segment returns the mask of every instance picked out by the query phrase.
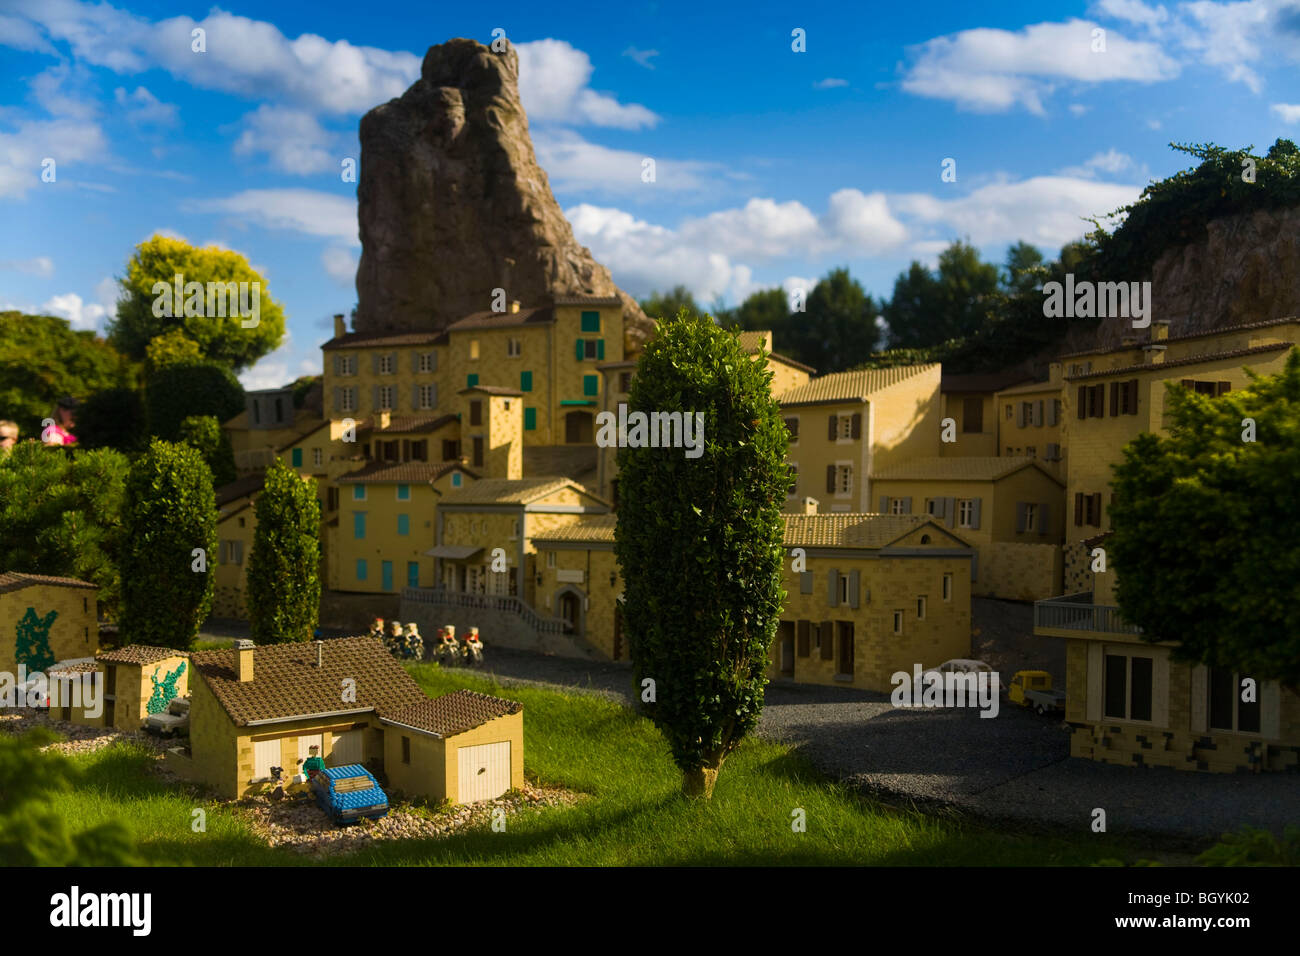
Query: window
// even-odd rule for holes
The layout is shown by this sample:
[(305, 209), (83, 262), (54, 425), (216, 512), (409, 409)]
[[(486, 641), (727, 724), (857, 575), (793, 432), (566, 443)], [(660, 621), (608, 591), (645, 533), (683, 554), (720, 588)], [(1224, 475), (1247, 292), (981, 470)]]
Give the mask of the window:
[(906, 514), (906, 499), (899, 497), (894, 497), (889, 499), (889, 514), (898, 515)]
[(1104, 716), (1113, 718), (1140, 721), (1150, 721), (1152, 717), (1154, 658), (1141, 656), (1106, 654), (1104, 660), (1103, 688)]
[(1259, 699), (1265, 689), (1260, 682), (1256, 682), (1255, 701), (1242, 701), (1242, 675), (1219, 668), (1208, 668), (1208, 724), (1211, 729), (1242, 733), (1259, 733), (1261, 728), (1261, 707)]
[(534, 407), (525, 407), (524, 412), (524, 430), (535, 430), (537, 426), (537, 409)]
[(1014, 410), (1013, 405), (1009, 403), (1005, 405), (1005, 419), (1009, 421), (1013, 418), (1014, 414)]
[(411, 764), (411, 743), (410, 738), (406, 736), (401, 736), (401, 760), (403, 764)]
[(963, 398), (963, 433), (983, 433), (983, 399), (977, 396)]
[(533, 374), (531, 370), (528, 371), (521, 371), (520, 376), (520, 391), (525, 392), (531, 392), (533, 389)]
[(604, 340), (578, 339), (576, 352), (578, 360), (604, 360)]
[(363, 582), (367, 580), (368, 568), (366, 559), (357, 559), (356, 564), (356, 581)]
[(1038, 513), (1039, 505), (1031, 503), (1027, 503), (1023, 505), (1023, 533), (1036, 533), (1038, 529)]
[(924, 620), (926, 616), (927, 597), (921, 596), (916, 599), (917, 617), (918, 620)]
[(451, 484), (453, 488), (458, 488), (462, 486), (462, 476), (460, 472), (454, 472), (451, 477)]
[(925, 513), (933, 517), (943, 517), (944, 513), (943, 499), (935, 498), (929, 498), (925, 500)]
[(418, 402), (420, 410), (428, 410), (436, 407), (436, 385), (430, 384), (426, 385), (419, 385), (417, 391)]
[(482, 400), (473, 400), (469, 402), (470, 420), (470, 426), (482, 426)]
[(233, 539), (222, 542), (223, 546), (223, 551), (220, 562), (233, 565), (242, 565), (243, 561), (243, 541)]
[(470, 360), (478, 360), (480, 356), (480, 345), (479, 340), (475, 339), (470, 341), (469, 346), (469, 356)]
[(547, 568), (556, 568), (556, 552), (552, 551), (547, 551)]
[(357, 375), (357, 355), (347, 355), (345, 356), (340, 356), (338, 366), (340, 375)]
[(303, 454), (301, 448), (295, 448), (291, 450), (291, 457), (292, 467), (301, 469), (303, 461)]
[(1105, 384), (1099, 384), (1094, 386), (1079, 386), (1077, 394), (1078, 406), (1077, 414), (1079, 419), (1095, 417), (1105, 417)]
[(1017, 420), (1018, 427), (1025, 427), (1033, 423), (1034, 407), (1033, 402), (1021, 402), (1019, 405), (1019, 414)]
[(520, 529), (520, 523), (519, 519), (513, 519), (511, 529), (510, 540), (518, 540)]
[(599, 376), (595, 375), (585, 375), (583, 378), (583, 392), (584, 396), (597, 396), (599, 393)]
[(386, 375), (394, 374), (395, 370), (395, 365), (394, 356), (390, 354), (384, 354), (377, 357), (377, 369), (379, 374)]
[(957, 508), (958, 526), (961, 528), (969, 529), (974, 527), (974, 499), (959, 499), (957, 502)]
[(522, 343), (520, 339), (510, 338), (507, 342), (507, 357), (520, 357), (522, 350)]
[(901, 635), (903, 632), (903, 624), (904, 610), (895, 610), (893, 613), (893, 631), (895, 635)]
[(852, 430), (852, 415), (840, 415), (838, 418), (837, 441), (851, 441), (853, 437)]
[(850, 576), (847, 574), (842, 574), (837, 577), (839, 591), (838, 598), (840, 606), (850, 606), (851, 599), (854, 597), (850, 592)]
[(853, 482), (852, 466), (849, 464), (836, 465), (835, 493), (842, 496), (852, 494)]
[(1036, 458), (1036, 446), (1026, 446), (1025, 453), (1028, 457), (1032, 458)]
[(1075, 526), (1081, 526), (1086, 525), (1100, 527), (1102, 506), (1100, 493), (1086, 494), (1080, 492), (1075, 494)]
[(479, 375), (476, 373), (471, 373), (467, 375), (467, 387), (474, 387), (478, 385), (479, 381)]
[(346, 412), (356, 411), (357, 407), (356, 398), (356, 386), (339, 388), (339, 396), (340, 410)]
[(1230, 391), (1230, 382), (1201, 381), (1186, 379), (1181, 381), (1181, 385), (1196, 393), (1214, 397)]
[(436, 371), (436, 353), (431, 352), (419, 353), (417, 357), (417, 373), (431, 373)]
[(361, 540), (366, 537), (366, 512), (353, 512), (354, 520), (354, 539)]
[(475, 467), (482, 467), (484, 462), (484, 438), (481, 436), (474, 436), (472, 440), (472, 462)]
[(395, 388), (392, 386), (380, 386), (378, 390), (379, 404), (379, 409), (387, 409), (392, 410), (395, 406)]
[(410, 484), (398, 484), (396, 487), (396, 500), (401, 501), (409, 501), (411, 496), (410, 493)]
[(784, 423), (790, 435), (789, 443), (794, 444), (798, 442), (799, 419), (796, 415), (795, 417), (784, 418)]
[(799, 620), (796, 625), (796, 631), (797, 637), (796, 642), (798, 657), (806, 658), (810, 656), (811, 644), (810, 636), (811, 622), (806, 620)]
[(323, 452), (321, 448), (317, 447), (312, 449), (313, 467), (321, 467), (323, 464)]
[(331, 512), (337, 510), (339, 503), (339, 489), (336, 487), (329, 487), (327, 490), (327, 510)]
[(397, 517), (397, 534), (400, 536), (409, 536), (409, 515), (400, 513)]
[(362, 501), (366, 500), (366, 486), (363, 484), (357, 484), (353, 486), (353, 501)]
[(942, 599), (945, 601), (950, 601), (952, 596), (953, 575), (950, 573), (944, 573), (942, 579)]

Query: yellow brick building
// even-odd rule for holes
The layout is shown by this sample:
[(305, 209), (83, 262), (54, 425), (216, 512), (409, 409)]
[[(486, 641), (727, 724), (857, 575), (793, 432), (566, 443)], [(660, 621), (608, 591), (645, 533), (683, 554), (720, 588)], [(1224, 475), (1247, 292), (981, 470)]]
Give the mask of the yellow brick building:
[(248, 475), (216, 490), (218, 552), (214, 570), (214, 593), (211, 613), (214, 618), (247, 619), (247, 562), (251, 554), (256, 521), (254, 502), (264, 487), (264, 472)]
[[(19, 664), (23, 662), (28, 673), (40, 670), (49, 663), (88, 657), (98, 650), (97, 587), (92, 583), (69, 577), (55, 577), (15, 572), (2, 572), (0, 579), (0, 671), (17, 674)], [(25, 634), (30, 628), (34, 644), (33, 655), (19, 659), (20, 627)], [(48, 655), (43, 655), (43, 646), (48, 646)]]
[(989, 457), (1001, 454), (998, 444), (999, 419), (996, 395), (999, 390), (1024, 382), (1028, 377), (1019, 372), (984, 374), (961, 374), (943, 373), (940, 381), (941, 415), (943, 419), (952, 419), (955, 431), (954, 440), (941, 442), (940, 454), (946, 456)]
[(1038, 462), (1029, 458), (983, 457), (936, 457), (912, 459), (876, 473), (872, 481), (881, 514), (927, 514), (962, 536), (978, 550), (972, 568), (974, 595), (1026, 601), (1052, 596), (1060, 591), (1062, 559), (1061, 552), (1065, 519), (1062, 506), (1063, 483)]
[(246, 409), (221, 425), (230, 440), (237, 470), (241, 475), (264, 470), (280, 449), (320, 427), (324, 422), (320, 386), (310, 389), (299, 407), (295, 407), (293, 386), (283, 388), (251, 391), (245, 393)]
[(539, 604), (547, 611), (569, 622), (574, 636), (595, 648), (603, 657), (613, 660), (628, 660), (628, 649), (623, 636), (620, 603), (623, 591), (623, 583), (614, 549), (614, 534), (617, 518), (614, 514), (582, 516), (550, 528), (533, 537), (533, 543), (537, 550), (537, 592)]
[(1061, 363), (1052, 363), (1047, 381), (1028, 383), (1000, 390), (995, 397), (995, 411), (997, 426), (997, 454), (1009, 457), (1027, 457), (1041, 461), (1048, 470), (1063, 480), (1067, 474), (1068, 448), (1065, 439), (1063, 380)]
[(126, 732), (139, 731), (149, 715), (165, 712), (172, 699), (188, 697), (190, 677), (187, 653), (169, 648), (139, 645), (130, 645), (99, 654), (96, 663), (103, 677), (105, 701), (102, 717), (97, 721), (79, 721)]
[(797, 479), (788, 499), (787, 511), (803, 511), (803, 500), (810, 496), (818, 499), (821, 512), (871, 513), (870, 474), (910, 458), (940, 455), (940, 365), (933, 364), (837, 373), (818, 377), (779, 395), (778, 400), (791, 437), (787, 458)]

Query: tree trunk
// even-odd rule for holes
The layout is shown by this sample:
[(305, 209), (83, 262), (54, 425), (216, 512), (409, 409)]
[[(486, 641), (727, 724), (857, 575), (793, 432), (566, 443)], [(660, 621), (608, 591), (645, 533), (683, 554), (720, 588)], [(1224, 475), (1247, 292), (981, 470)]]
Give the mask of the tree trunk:
[(703, 767), (694, 771), (684, 772), (682, 790), (686, 797), (710, 800), (716, 780), (718, 772), (716, 768)]

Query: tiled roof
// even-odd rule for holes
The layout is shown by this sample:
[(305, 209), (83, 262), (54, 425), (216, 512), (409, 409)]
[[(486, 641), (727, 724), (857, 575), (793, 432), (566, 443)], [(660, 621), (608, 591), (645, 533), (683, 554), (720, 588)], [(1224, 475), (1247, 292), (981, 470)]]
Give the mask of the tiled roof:
[(110, 663), (134, 664), (145, 665), (170, 657), (187, 656), (187, 652), (170, 648), (144, 645), (132, 644), (121, 648), (101, 653), (97, 655), (98, 660)]
[(1251, 356), (1286, 350), (1294, 347), (1295, 343), (1289, 342), (1282, 342), (1248, 348), (1209, 353), (1176, 360), (1153, 363), (1144, 363), (1066, 376), (1067, 381), (1074, 381), (1147, 372)]
[(404, 332), (348, 333), (343, 336), (330, 339), (321, 346), (322, 350), (359, 347), (405, 346), (428, 344), (444, 344), (438, 339), (445, 339), (445, 331), (406, 331)]
[(375, 433), (380, 437), (392, 434), (412, 434), (433, 432), (457, 420), (454, 414), (412, 414), (408, 415), (391, 415), (389, 427), (382, 430), (376, 427), (373, 418), (357, 419), (357, 434)]
[(939, 367), (935, 362), (929, 364), (840, 372), (821, 376), (778, 395), (776, 400), (782, 405), (833, 403), (845, 403), (865, 400), (873, 393)]
[(787, 514), (782, 516), (785, 522), (784, 547), (828, 547), (878, 549), (885, 546), (930, 520), (927, 515), (897, 515), (826, 513), (813, 515), (801, 515)]
[(420, 462), (393, 463), (389, 462), (374, 462), (356, 471), (345, 474), (336, 479), (336, 483), (390, 483), (415, 484), (431, 482), (447, 472), (458, 469), (471, 476), (477, 478), (476, 474), (455, 462), (434, 463)]
[(769, 352), (768, 339), (771, 332), (761, 331), (741, 331), (737, 336), (740, 346), (745, 351), (750, 353), (757, 352), (761, 346)]
[(994, 481), (1033, 463), (1037, 460), (1028, 456), (1010, 457), (932, 457), (918, 458), (875, 472), (871, 476), (872, 480), (939, 480), (962, 481)]
[(541, 541), (603, 543), (613, 543), (615, 539), (615, 529), (617, 522), (617, 516), (613, 514), (605, 515), (584, 515), (569, 523), (548, 530), (534, 536), (534, 541)]
[(440, 506), (475, 504), (526, 504), (568, 486), (590, 495), (585, 488), (568, 478), (560, 476), (544, 476), (540, 477), (517, 479), (484, 479), (449, 495), (440, 502)]
[(447, 332), (458, 332), (474, 330), (487, 330), (554, 322), (553, 310), (549, 307), (535, 307), (533, 308), (522, 308), (517, 312), (507, 312), (501, 313), (489, 311), (474, 313), (448, 325)]
[(522, 712), (522, 703), (468, 690), (462, 689), (433, 699), (426, 698), (395, 711), (382, 714), (383, 719), (415, 728), (446, 738), (471, 730), (501, 716)]
[(553, 296), (554, 305), (584, 305), (607, 306), (621, 306), (621, 300), (616, 296), (604, 296), (592, 294), (565, 294)]
[(1285, 317), (1231, 326), (1226, 326), (1210, 330), (1169, 337), (1158, 341), (1145, 340), (1132, 345), (1115, 347), (1107, 349), (1095, 349), (1061, 354), (1060, 359), (1102, 355), (1136, 350), (1150, 344), (1161, 345), (1220, 335), (1228, 335), (1243, 331), (1248, 331), (1290, 324), (1300, 324), (1300, 316), (1294, 315)]
[(817, 369), (793, 359), (783, 354), (775, 352), (769, 352), (768, 357), (769, 361), (775, 361), (808, 372), (810, 375), (815, 373)]
[(474, 385), (460, 390), (457, 394), (465, 394), (469, 392), (478, 391), (491, 395), (513, 397), (521, 397), (524, 393), (515, 389), (504, 387), (484, 385)]
[(82, 580), (69, 577), (50, 576), (17, 572), (5, 572), (0, 574), (0, 593), (19, 590), (27, 587), (44, 585), (84, 588), (97, 591), (97, 585)]
[[(317, 651), (315, 641), (256, 647), (253, 651), (253, 681), (240, 682), (237, 678), (237, 649), (193, 652), (190, 659), (234, 724), (357, 711), (374, 710), (382, 716), (426, 699), (418, 685), (376, 637), (360, 636), (323, 641), (321, 667), (316, 667)], [(355, 702), (340, 699), (344, 679), (355, 680)]]
[(299, 434), (289, 442), (275, 449), (277, 453), (283, 453), (313, 435), (317, 432), (331, 425), (330, 419), (325, 419), (313, 427)]
[(96, 662), (77, 662), (68, 664), (55, 664), (46, 669), (46, 675), (50, 678), (57, 678), (61, 676), (83, 673), (95, 673), (98, 669)]
[(263, 489), (266, 475), (259, 473), (240, 478), (233, 482), (223, 485), (215, 490), (216, 504), (219, 508)]

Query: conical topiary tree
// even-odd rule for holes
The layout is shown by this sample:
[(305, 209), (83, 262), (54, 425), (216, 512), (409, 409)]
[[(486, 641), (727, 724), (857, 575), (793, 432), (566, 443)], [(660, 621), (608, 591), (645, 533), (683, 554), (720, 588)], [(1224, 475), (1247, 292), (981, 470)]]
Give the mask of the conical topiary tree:
[(284, 643), (310, 640), (317, 625), (321, 594), (319, 571), (320, 553), (320, 513), (314, 479), (305, 480), (278, 458), (267, 470), (263, 490), (255, 502), (256, 525), (247, 571), (247, 597), (252, 639), (259, 644)]
[(782, 586), (782, 507), (791, 481), (785, 459), (788, 434), (769, 389), (771, 377), (764, 356), (754, 360), (743, 351), (735, 334), (684, 312), (661, 325), (639, 361), (629, 397), (628, 444), (635, 439), (635, 412), (703, 413), (702, 455), (689, 458), (681, 447), (620, 447), (616, 551), (625, 583), (623, 613), (642, 709), (667, 737), (687, 795), (710, 797), (722, 761), (757, 724), (762, 704), (768, 655), (785, 596)]

